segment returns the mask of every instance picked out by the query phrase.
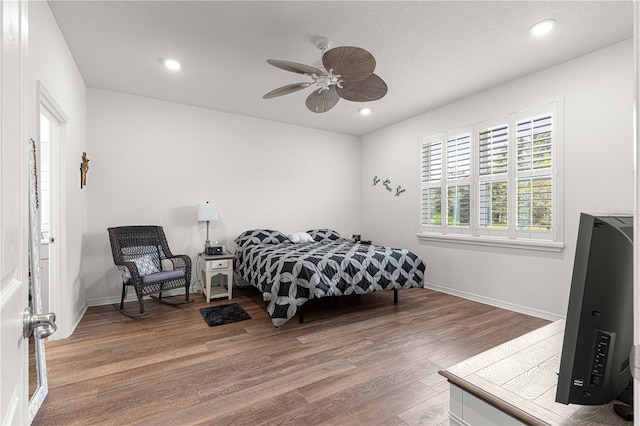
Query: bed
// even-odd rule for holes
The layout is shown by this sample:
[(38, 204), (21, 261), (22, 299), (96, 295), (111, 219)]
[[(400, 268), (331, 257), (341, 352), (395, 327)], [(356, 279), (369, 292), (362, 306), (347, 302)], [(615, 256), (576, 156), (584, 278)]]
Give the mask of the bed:
[(305, 232), (311, 241), (294, 243), (284, 234), (275, 230), (257, 229), (244, 232), (234, 240), (238, 246), (234, 260), (234, 269), (239, 276), (261, 292), (274, 326), (279, 327), (295, 315), (309, 299), (355, 294), (364, 294), (376, 291), (386, 290), (395, 291), (394, 299), (397, 303), (397, 289), (423, 287), (425, 264), (418, 256), (408, 250), (356, 243), (347, 240), (331, 229), (316, 229)]

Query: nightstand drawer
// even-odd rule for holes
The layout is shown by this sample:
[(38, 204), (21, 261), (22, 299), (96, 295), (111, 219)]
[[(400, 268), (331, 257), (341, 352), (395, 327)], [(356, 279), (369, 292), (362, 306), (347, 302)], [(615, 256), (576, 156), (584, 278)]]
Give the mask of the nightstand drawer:
[(224, 269), (229, 267), (231, 260), (227, 259), (223, 260), (213, 260), (207, 261), (206, 268), (207, 270), (218, 269)]

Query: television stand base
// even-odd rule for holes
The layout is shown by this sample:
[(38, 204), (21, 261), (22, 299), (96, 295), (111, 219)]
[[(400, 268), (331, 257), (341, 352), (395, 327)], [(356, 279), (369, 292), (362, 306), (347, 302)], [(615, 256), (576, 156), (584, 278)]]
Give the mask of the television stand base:
[(617, 404), (617, 403), (613, 405), (615, 413), (622, 418), (627, 421), (632, 421), (634, 420), (633, 411), (633, 406), (624, 404)]

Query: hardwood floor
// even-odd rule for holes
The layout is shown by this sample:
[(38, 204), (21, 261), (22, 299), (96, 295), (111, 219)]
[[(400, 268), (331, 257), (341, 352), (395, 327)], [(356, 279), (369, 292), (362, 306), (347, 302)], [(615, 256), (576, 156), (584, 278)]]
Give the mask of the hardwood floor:
[(273, 425), (381, 425), (448, 424), (448, 384), (438, 371), (548, 323), (544, 320), (496, 308), (425, 289), (400, 290), (398, 305), (394, 305), (392, 292), (316, 300), (305, 305), (305, 324), (292, 319), (280, 328), (274, 328), (259, 295), (251, 289), (234, 290), (234, 298), (253, 319), (216, 327), (207, 326), (199, 311), (200, 307), (226, 304), (228, 299), (205, 304), (203, 295), (194, 295), (196, 303), (177, 308), (148, 301), (145, 305), (150, 315), (142, 320), (123, 317), (113, 306), (90, 307), (69, 339), (46, 343), (49, 393), (33, 425), (142, 424)]

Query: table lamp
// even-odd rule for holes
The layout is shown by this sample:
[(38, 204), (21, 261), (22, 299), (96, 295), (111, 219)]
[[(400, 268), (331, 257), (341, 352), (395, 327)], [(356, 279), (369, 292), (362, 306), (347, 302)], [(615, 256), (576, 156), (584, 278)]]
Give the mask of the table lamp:
[(209, 225), (210, 221), (217, 220), (219, 219), (218, 208), (217, 204), (213, 203), (209, 203), (208, 201), (205, 203), (199, 203), (198, 208), (198, 222), (206, 221), (207, 229), (206, 240), (205, 245), (205, 249), (210, 247), (209, 232)]

